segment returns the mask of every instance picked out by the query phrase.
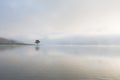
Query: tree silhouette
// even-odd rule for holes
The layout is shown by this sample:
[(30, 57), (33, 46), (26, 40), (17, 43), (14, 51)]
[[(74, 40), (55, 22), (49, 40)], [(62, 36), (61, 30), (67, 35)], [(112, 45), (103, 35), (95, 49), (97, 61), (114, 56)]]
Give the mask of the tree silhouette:
[(35, 42), (37, 45), (41, 42), (39, 40), (35, 40)]

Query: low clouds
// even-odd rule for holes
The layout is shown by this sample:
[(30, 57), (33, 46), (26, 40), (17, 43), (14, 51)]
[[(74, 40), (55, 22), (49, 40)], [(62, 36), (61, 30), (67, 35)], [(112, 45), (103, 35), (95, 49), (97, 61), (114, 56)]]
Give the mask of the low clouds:
[(120, 6), (119, 5), (120, 1), (116, 0), (0, 0), (0, 32), (1, 32), (0, 36), (4, 36), (12, 38), (12, 37), (17, 38), (19, 37), (33, 39), (38, 38), (42, 38), (46, 37), (50, 38), (54, 38), (73, 35), (116, 35), (120, 34), (119, 30), (120, 22), (120, 9), (119, 11)]

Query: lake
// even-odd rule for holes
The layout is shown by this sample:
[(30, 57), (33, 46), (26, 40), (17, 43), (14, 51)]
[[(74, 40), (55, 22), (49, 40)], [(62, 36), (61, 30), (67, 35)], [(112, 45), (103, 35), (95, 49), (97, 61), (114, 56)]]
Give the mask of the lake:
[(41, 46), (37, 47), (33, 46), (11, 46), (3, 45), (5, 46), (0, 46), (0, 80), (120, 80), (120, 46)]

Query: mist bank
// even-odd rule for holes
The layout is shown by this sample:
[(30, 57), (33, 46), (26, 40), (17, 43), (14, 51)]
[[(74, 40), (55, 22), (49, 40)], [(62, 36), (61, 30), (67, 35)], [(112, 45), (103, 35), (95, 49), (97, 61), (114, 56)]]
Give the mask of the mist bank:
[[(52, 38), (46, 38), (40, 39), (41, 43), (40, 41), (40, 45), (120, 45), (120, 36), (72, 36), (70, 37), (66, 37), (54, 39)], [(28, 41), (23, 41), (21, 42), (20, 40), (18, 41), (14, 39), (15, 40), (0, 37), (0, 45), (34, 45), (35, 44), (33, 39), (30, 43), (29, 41), (27, 42)]]
[(97, 36), (93, 37), (87, 36), (74, 36), (72, 37), (67, 37), (56, 39), (51, 39), (47, 38), (45, 39), (41, 39), (41, 44), (48, 45), (120, 45), (120, 37), (118, 36)]

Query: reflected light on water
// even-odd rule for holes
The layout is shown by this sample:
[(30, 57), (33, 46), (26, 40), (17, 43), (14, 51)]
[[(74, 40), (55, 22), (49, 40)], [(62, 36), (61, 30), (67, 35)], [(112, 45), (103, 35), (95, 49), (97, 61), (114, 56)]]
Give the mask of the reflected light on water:
[(7, 79), (12, 80), (55, 80), (119, 80), (120, 78), (120, 57), (118, 53), (120, 52), (119, 48), (111, 48), (103, 47), (105, 48), (99, 47), (78, 47), (80, 46), (74, 47), (47, 47), (41, 46), (39, 50), (37, 49), (36, 51), (36, 47), (32, 46), (26, 46), (24, 47), (20, 47), (9, 49), (5, 49), (1, 51), (0, 52), (0, 79), (3, 80)]

